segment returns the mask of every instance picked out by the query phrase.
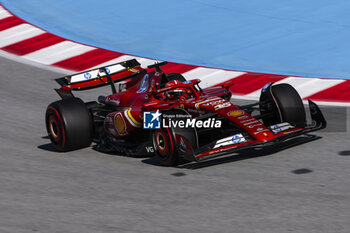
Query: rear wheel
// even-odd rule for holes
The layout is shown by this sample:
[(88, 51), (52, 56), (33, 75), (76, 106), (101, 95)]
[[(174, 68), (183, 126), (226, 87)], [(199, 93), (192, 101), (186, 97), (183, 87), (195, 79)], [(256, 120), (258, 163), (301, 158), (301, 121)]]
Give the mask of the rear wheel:
[(46, 126), (48, 134), (53, 144), (57, 150), (62, 151), (69, 151), (82, 148), (87, 147), (91, 144), (92, 138), (93, 128), (92, 123), (92, 119), (91, 115), (86, 106), (82, 100), (78, 98), (71, 98), (54, 102), (49, 105), (46, 111)]
[(162, 129), (158, 129), (154, 131), (153, 136), (153, 143), (156, 153), (156, 155), (159, 160), (163, 165), (168, 166), (174, 166), (178, 163), (179, 157), (177, 151), (175, 147), (175, 141), (172, 134), (172, 130), (168, 128), (163, 129), (162, 127)]
[(270, 125), (277, 124), (283, 122), (287, 122), (297, 127), (301, 127), (305, 126), (306, 122), (306, 116), (304, 106), (301, 98), (297, 91), (289, 84), (277, 84), (279, 85), (270, 86), (264, 91), (262, 93), (260, 99), (260, 110), (263, 116), (265, 114), (271, 113), (269, 117), (264, 117), (263, 120), (265, 125)]

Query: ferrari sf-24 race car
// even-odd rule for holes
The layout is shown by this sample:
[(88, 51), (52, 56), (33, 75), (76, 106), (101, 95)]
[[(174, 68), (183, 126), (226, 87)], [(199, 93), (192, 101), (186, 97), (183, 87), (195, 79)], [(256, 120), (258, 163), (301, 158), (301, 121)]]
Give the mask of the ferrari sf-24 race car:
[[(219, 86), (200, 88), (200, 79), (186, 80), (180, 73), (164, 73), (162, 67), (166, 62), (155, 63), (145, 69), (134, 59), (57, 79), (56, 80), (62, 87), (55, 89), (62, 99), (52, 103), (47, 107), (46, 116), (46, 125), (48, 134), (54, 146), (60, 151), (70, 151), (90, 146), (93, 141), (96, 149), (103, 151), (114, 152), (132, 156), (143, 155), (156, 155), (161, 163), (168, 166), (176, 165), (179, 160), (200, 161), (215, 157), (246, 148), (253, 147), (262, 147), (275, 144), (309, 132), (321, 129), (326, 127), (326, 122), (318, 106), (309, 99), (309, 106), (312, 123), (307, 123), (306, 114), (302, 100), (296, 90), (288, 84), (267, 84), (262, 88), (259, 102), (241, 106), (235, 105), (230, 102), (232, 94), (229, 89), (233, 82), (228, 81)], [(98, 97), (97, 101), (85, 102), (73, 95), (72, 91), (79, 91), (106, 85), (110, 85), (113, 94)]]

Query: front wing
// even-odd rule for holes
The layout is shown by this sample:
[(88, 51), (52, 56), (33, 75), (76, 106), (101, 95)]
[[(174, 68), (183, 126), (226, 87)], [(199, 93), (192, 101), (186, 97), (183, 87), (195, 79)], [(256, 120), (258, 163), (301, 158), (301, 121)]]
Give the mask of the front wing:
[[(202, 151), (204, 150), (196, 151), (191, 155), (188, 154), (184, 155), (185, 159), (192, 161), (201, 161), (224, 155), (244, 149), (249, 148), (259, 148), (274, 145), (307, 133), (325, 128), (327, 124), (325, 119), (321, 111), (317, 105), (309, 99), (310, 114), (312, 119), (312, 124), (306, 126), (302, 128), (293, 128), (284, 130), (275, 134), (273, 139), (264, 141), (251, 140), (249, 141), (242, 141), (242, 142), (216, 148), (212, 146), (210, 150)], [(215, 142), (212, 143), (215, 145)]]

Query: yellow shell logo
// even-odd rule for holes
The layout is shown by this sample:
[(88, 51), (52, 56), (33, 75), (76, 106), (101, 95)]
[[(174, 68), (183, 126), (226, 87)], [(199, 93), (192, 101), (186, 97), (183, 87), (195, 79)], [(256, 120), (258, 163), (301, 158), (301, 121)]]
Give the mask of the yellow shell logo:
[(228, 113), (229, 116), (235, 116), (233, 117), (237, 116), (242, 115), (244, 112), (241, 110), (235, 110)]

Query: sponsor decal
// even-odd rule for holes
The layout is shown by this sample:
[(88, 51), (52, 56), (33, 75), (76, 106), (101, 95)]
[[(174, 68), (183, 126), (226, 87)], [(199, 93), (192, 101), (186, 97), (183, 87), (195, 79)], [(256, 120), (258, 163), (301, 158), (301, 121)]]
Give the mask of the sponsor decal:
[(215, 97), (215, 98), (204, 100), (206, 101), (202, 101), (200, 102), (195, 104), (196, 109), (200, 109), (200, 105), (203, 104), (203, 105), (205, 104), (209, 105), (207, 104), (215, 103), (215, 100), (223, 100), (219, 97)]
[(240, 110), (232, 110), (234, 111), (230, 111), (228, 114), (228, 116), (236, 117), (241, 115), (244, 114), (244, 111)]
[(225, 146), (236, 144), (244, 142), (246, 142), (246, 140), (242, 134), (238, 134), (225, 138), (221, 139), (217, 141), (213, 149), (214, 149)]
[(270, 126), (271, 131), (275, 134), (286, 130), (289, 129), (293, 128), (293, 126), (286, 122), (284, 123), (282, 123)]
[(251, 118), (249, 119), (243, 120), (241, 121), (242, 125), (247, 127), (248, 128), (252, 129), (252, 128), (261, 126), (262, 125), (260, 121), (255, 119), (256, 118)]
[(238, 117), (239, 120), (243, 120), (249, 118), (247, 115), (243, 115)]
[(262, 92), (266, 92), (267, 88), (272, 84), (271, 82), (266, 84), (265, 84), (262, 89)]
[(87, 79), (91, 79), (92, 76), (91, 75), (88, 71), (87, 73), (84, 73), (84, 78)]
[(184, 84), (188, 84), (192, 82), (189, 80), (184, 82), (182, 83)]
[[(111, 70), (109, 68), (105, 67), (103, 68), (105, 69), (101, 68), (99, 69), (97, 74), (95, 75), (99, 76), (97, 75), (105, 76), (107, 71), (107, 74), (110, 74), (111, 72)], [(105, 71), (106, 69), (106, 73)]]
[(262, 128), (257, 128), (256, 130), (257, 132), (261, 132), (266, 131), (266, 129)]
[(251, 119), (243, 120), (240, 122), (244, 125), (249, 125), (254, 123), (258, 123), (259, 122), (260, 124), (260, 121), (259, 121), (254, 118), (249, 118)]
[(153, 146), (146, 146), (145, 148), (147, 153), (154, 153), (155, 152)]
[(209, 105), (209, 104), (214, 107), (215, 111), (216, 110), (228, 107), (232, 105), (229, 101), (228, 103), (227, 101), (220, 98), (217, 101), (217, 98), (213, 99), (212, 99), (208, 102), (204, 102), (198, 103), (198, 105), (201, 104), (205, 104)]
[(215, 105), (214, 108), (216, 110), (224, 108), (231, 106), (231, 103), (230, 102), (226, 102), (224, 103)]
[(251, 129), (255, 127), (261, 126), (261, 125), (260, 121), (259, 123), (252, 125), (248, 125), (247, 127)]
[(147, 73), (143, 78), (141, 82), (140, 89), (136, 92), (139, 93), (143, 93), (147, 91), (148, 87), (148, 83), (149, 77)]
[[(252, 134), (256, 135), (262, 132), (266, 132), (270, 130), (269, 129), (260, 127), (259, 127), (255, 129), (257, 131)], [(261, 126), (260, 124), (259, 126)]]

